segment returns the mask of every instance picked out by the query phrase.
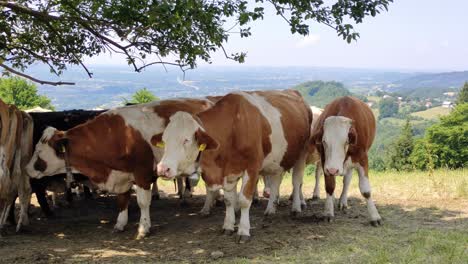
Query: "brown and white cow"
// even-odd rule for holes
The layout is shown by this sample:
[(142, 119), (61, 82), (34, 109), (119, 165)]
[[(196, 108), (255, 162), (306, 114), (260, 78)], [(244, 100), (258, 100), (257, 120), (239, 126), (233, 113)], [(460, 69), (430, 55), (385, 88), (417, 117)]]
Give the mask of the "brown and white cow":
[[(185, 112), (179, 112), (173, 115), (165, 131), (160, 137), (165, 146), (165, 152), (157, 168), (158, 174), (167, 177), (174, 177), (179, 174), (189, 174), (201, 169), (203, 179), (211, 192), (223, 188), (226, 212), (223, 228), (228, 235), (234, 231), (235, 216), (234, 212), (236, 204), (240, 206), (241, 214), (238, 232), (238, 242), (244, 242), (250, 238), (250, 228), (249, 211), (256, 185), (260, 174), (271, 179), (271, 194), (265, 215), (275, 213), (280, 182), (285, 171), (293, 168), (293, 180), (294, 190), (292, 212), (301, 212), (300, 188), (305, 164), (306, 148), (309, 136), (312, 117), (310, 110), (299, 93), (293, 90), (283, 91), (237, 92), (228, 94), (219, 100), (212, 108), (195, 115)], [(242, 184), (238, 198), (236, 190), (237, 182), (242, 177)]]
[(13, 105), (8, 105), (0, 100), (1, 135), (0, 138), (0, 198), (0, 230), (5, 224), (15, 198), (19, 196), (20, 206), (20, 212), (16, 230), (19, 231), (22, 226), (29, 224), (28, 211), (31, 195), (31, 188), (29, 182), (29, 178), (25, 171), (25, 167), (32, 154), (32, 141), (33, 125), (31, 117), (26, 113), (19, 110)]
[(376, 126), (374, 115), (368, 105), (356, 98), (347, 96), (336, 99), (326, 106), (318, 121), (317, 127), (314, 130), (311, 139), (311, 143), (316, 145), (321, 157), (321, 161), (325, 177), (325, 183), (327, 195), (325, 207), (325, 216), (329, 221), (333, 219), (334, 215), (334, 202), (335, 176), (340, 175), (344, 175), (344, 183), (343, 192), (340, 199), (340, 207), (347, 207), (347, 192), (350, 183), (353, 167), (357, 170), (359, 177), (359, 187), (362, 195), (366, 198), (368, 210), (370, 215), (371, 224), (375, 226), (381, 224), (381, 218), (371, 197), (371, 188), (368, 177), (368, 151), (371, 146), (375, 136)]
[(41, 140), (37, 145), (32, 159), (27, 168), (31, 177), (36, 178), (66, 172), (65, 155), (67, 155), (70, 167), (86, 176), (101, 189), (118, 194), (117, 198), (120, 210), (114, 230), (122, 231), (128, 222), (128, 205), (132, 184), (136, 185), (135, 189), (141, 214), (137, 238), (142, 238), (148, 233), (151, 225), (149, 209), (151, 201), (151, 192), (150, 187), (154, 177), (155, 166), (160, 159), (163, 150), (154, 144), (154, 135), (162, 133), (171, 116), (178, 111), (184, 111), (195, 113), (207, 109), (213, 104), (209, 101), (204, 99), (175, 99), (152, 102), (147, 104), (128, 106), (108, 111), (83, 124), (66, 131), (59, 131), (53, 128), (46, 129)]

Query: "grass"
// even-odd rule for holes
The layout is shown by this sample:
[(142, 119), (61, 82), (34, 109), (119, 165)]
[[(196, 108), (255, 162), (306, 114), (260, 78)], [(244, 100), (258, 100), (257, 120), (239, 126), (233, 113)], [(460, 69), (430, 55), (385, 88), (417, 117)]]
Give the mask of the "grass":
[(439, 116), (444, 116), (449, 114), (450, 113), (450, 109), (449, 108), (445, 108), (441, 106), (437, 106), (439, 107), (434, 107), (426, 110), (413, 113), (411, 114), (414, 116), (423, 117), (421, 118), (430, 119), (437, 119), (441, 117)]
[[(351, 221), (339, 220), (329, 226), (324, 226), (320, 232), (307, 243), (296, 248), (287, 247), (253, 259), (246, 259), (240, 258), (223, 261), (223, 263), (403, 263), (468, 263), (468, 169), (454, 170), (440, 169), (431, 173), (418, 171), (412, 172), (370, 172), (370, 177), (373, 197), (385, 222), (381, 228), (372, 228), (357, 221)], [(359, 193), (357, 176), (355, 172), (350, 190), (350, 196), (360, 200), (357, 207), (366, 207)], [(304, 192), (309, 198), (313, 187), (314, 181), (312, 175), (306, 175), (304, 185)], [(290, 191), (290, 175), (283, 180), (282, 194), (286, 196)], [(338, 180), (335, 196), (339, 197), (341, 185)], [(320, 196), (324, 197), (324, 187)], [(357, 208), (349, 208), (350, 212)]]

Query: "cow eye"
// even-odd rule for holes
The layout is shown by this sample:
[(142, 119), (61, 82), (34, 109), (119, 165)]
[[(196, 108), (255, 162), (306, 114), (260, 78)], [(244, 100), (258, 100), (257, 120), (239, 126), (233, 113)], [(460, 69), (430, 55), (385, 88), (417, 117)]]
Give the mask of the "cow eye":
[(190, 142), (192, 140), (188, 139), (184, 139), (183, 143), (184, 145)]

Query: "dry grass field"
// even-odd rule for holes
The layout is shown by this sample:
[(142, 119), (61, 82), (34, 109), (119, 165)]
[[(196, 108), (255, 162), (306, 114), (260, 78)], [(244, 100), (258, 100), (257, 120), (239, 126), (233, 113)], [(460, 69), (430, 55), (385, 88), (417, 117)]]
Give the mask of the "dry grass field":
[[(143, 240), (134, 240), (140, 212), (133, 196), (129, 212), (129, 224), (123, 233), (112, 233), (117, 211), (114, 196), (101, 196), (91, 201), (77, 200), (72, 207), (60, 207), (55, 210), (56, 216), (50, 219), (43, 218), (38, 207), (31, 207), (32, 219), (28, 230), (20, 234), (14, 234), (13, 227), (8, 229), (9, 234), (0, 239), (0, 262), (5, 263), (202, 263), (210, 262), (229, 263), (468, 263), (468, 170), (437, 170), (431, 176), (426, 172), (399, 172), (371, 173), (371, 182), (373, 189), (373, 197), (384, 220), (384, 226), (373, 227), (368, 223), (366, 206), (359, 193), (356, 174), (350, 189), (350, 208), (344, 212), (336, 211), (336, 220), (331, 223), (323, 222), (321, 216), (324, 200), (309, 202), (308, 207), (298, 218), (292, 218), (289, 214), (290, 205), (287, 197), (291, 190), (291, 179), (286, 176), (282, 184), (282, 198), (277, 215), (269, 220), (263, 220), (263, 211), (266, 206), (266, 199), (261, 199), (259, 204), (253, 206), (251, 211), (252, 239), (248, 244), (236, 245), (234, 237), (221, 234), (225, 206), (216, 207), (208, 218), (197, 214), (203, 203), (203, 183), (197, 187), (197, 194), (189, 200), (190, 206), (183, 207), (174, 195), (174, 186), (168, 182), (160, 182), (167, 197), (153, 201), (151, 208), (152, 234)], [(314, 180), (309, 174), (305, 179), (304, 192), (310, 198)], [(215, 259), (211, 253), (217, 251), (223, 252), (221, 257)], [(337, 184), (337, 197), (340, 192), (341, 184)]]

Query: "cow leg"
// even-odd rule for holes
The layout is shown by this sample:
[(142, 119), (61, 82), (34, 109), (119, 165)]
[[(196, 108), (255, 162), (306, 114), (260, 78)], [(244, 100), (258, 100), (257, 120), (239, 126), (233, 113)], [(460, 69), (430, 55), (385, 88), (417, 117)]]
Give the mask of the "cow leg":
[(215, 202), (216, 196), (218, 193), (218, 191), (216, 191), (210, 190), (206, 185), (206, 196), (204, 205), (200, 212), (201, 215), (205, 215), (206, 216), (210, 214), (210, 211)]
[(319, 200), (320, 198), (320, 180), (322, 172), (322, 166), (319, 161), (316, 163), (315, 176), (315, 186), (314, 188), (312, 200)]
[(301, 212), (302, 210), (301, 206), (302, 207), (306, 208), (306, 203), (304, 199), (303, 200), (302, 189), (303, 180), (305, 165), (306, 154), (305, 152), (300, 155), (300, 156), (293, 168), (292, 178), (293, 184), (293, 195), (292, 210), (292, 214), (295, 215)]
[(325, 187), (327, 195), (325, 205), (325, 210), (324, 215), (326, 220), (329, 222), (333, 221), (334, 215), (334, 200), (335, 180), (335, 176), (331, 175), (325, 175)]
[(83, 185), (83, 190), (84, 196), (86, 200), (90, 200), (93, 199), (93, 196), (89, 187), (85, 185)]
[(30, 202), (31, 200), (32, 192), (29, 177), (24, 171), (21, 175), (21, 179), (19, 183), (18, 190), (18, 194), (20, 206), (20, 212), (18, 221), (16, 229), (16, 232), (20, 231), (21, 227), (29, 225), (29, 217), (28, 215)]
[(54, 215), (50, 208), (46, 197), (46, 189), (45, 184), (41, 183), (34, 179), (31, 179), (30, 183), (31, 183), (32, 190), (35, 194), (42, 211), (46, 217), (50, 217)]
[(267, 177), (263, 176), (262, 179), (263, 177), (264, 185), (263, 196), (264, 198), (268, 198), (270, 197), (271, 187), (271, 183), (269, 177)]
[(267, 207), (264, 213), (265, 216), (270, 216), (276, 213), (276, 207), (278, 203), (279, 199), (279, 191), (280, 185), (282, 178), (282, 173), (278, 173), (278, 174), (267, 175), (263, 178), (269, 178), (268, 182), (270, 183), (270, 193)]
[(16, 225), (15, 210), (15, 203), (14, 200), (11, 204), (11, 208), (9, 212), (9, 214), (7, 218), (7, 221), (12, 225)]
[(11, 201), (3, 200), (4, 201), (0, 201), (0, 237), (4, 235), (5, 235), (5, 226), (11, 207)]
[(352, 177), (352, 168), (349, 168), (345, 173), (343, 179), (343, 189), (340, 198), (339, 202), (338, 207), (340, 210), (344, 210), (348, 208), (348, 192), (350, 184)]
[(149, 188), (149, 183), (148, 185), (148, 189), (145, 189), (137, 185), (136, 188), (137, 201), (141, 211), (140, 223), (139, 224), (137, 239), (139, 239), (143, 238), (149, 233), (151, 225), (150, 214), (151, 196), (152, 198), (151, 191)]
[(370, 183), (368, 177), (368, 171), (367, 166), (362, 166), (358, 165), (359, 183), (360, 193), (361, 191), (362, 196), (366, 199), (368, 211), (370, 216), (370, 222), (372, 226), (377, 226), (382, 224), (382, 220), (375, 205), (373, 200), (371, 198), (371, 188)]
[(184, 194), (185, 198), (191, 198), (192, 196), (193, 187), (189, 178), (190, 177), (184, 177), (185, 183), (185, 189)]
[(224, 201), (226, 206), (226, 210), (224, 222), (223, 227), (224, 233), (230, 235), (234, 233), (235, 217), (235, 209), (237, 202), (237, 179), (236, 181), (229, 183), (224, 184), (223, 188), (224, 190)]
[(255, 188), (258, 177), (258, 172), (250, 170), (245, 172), (242, 178), (242, 184), (241, 189), (239, 194), (238, 203), (240, 207), (241, 212), (238, 230), (238, 234), (237, 241), (239, 243), (243, 243), (247, 242), (250, 238), (250, 219), (249, 214)]
[[(29, 217), (28, 215), (30, 202), (31, 200), (31, 188), (29, 184), (29, 179), (25, 178), (27, 181), (27, 183), (22, 183), (27, 186), (20, 186), (18, 194), (19, 198), (20, 206), (20, 212), (18, 222), (16, 228), (16, 232), (19, 232), (22, 226), (26, 226), (29, 225)], [(24, 176), (27, 177), (27, 175)]]
[(159, 191), (158, 187), (157, 182), (158, 177), (157, 176), (152, 185), (152, 196), (155, 197), (156, 200), (159, 200), (160, 198)]
[(119, 214), (117, 218), (117, 221), (114, 227), (115, 232), (120, 232), (124, 231), (126, 224), (127, 226), (128, 220), (128, 206), (130, 198), (130, 191), (125, 192), (127, 193), (118, 194), (117, 197), (117, 202), (119, 209)]

